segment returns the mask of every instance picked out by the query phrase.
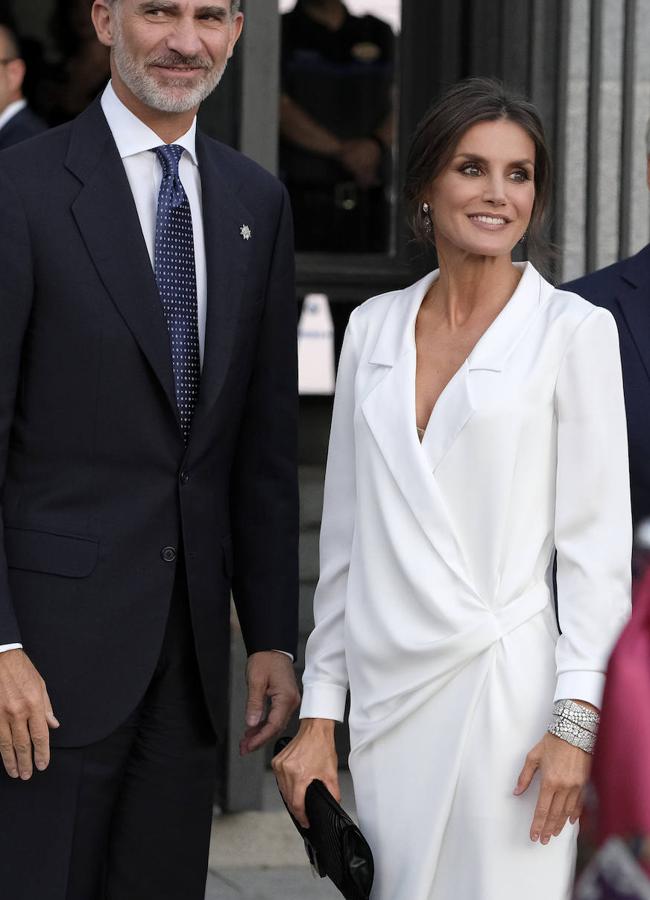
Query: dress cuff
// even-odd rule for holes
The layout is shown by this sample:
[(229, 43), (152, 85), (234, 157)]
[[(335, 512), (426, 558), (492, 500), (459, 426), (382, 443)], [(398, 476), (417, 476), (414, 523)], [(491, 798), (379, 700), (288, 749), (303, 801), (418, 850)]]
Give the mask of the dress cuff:
[(559, 675), (554, 701), (564, 699), (581, 700), (591, 704), (599, 709), (601, 708), (606, 674), (592, 671), (568, 671)]
[(323, 683), (305, 684), (300, 712), (300, 719), (311, 718), (332, 719), (340, 722), (344, 721), (347, 696), (347, 689), (338, 685)]
[(23, 649), (23, 645), (19, 643), (12, 643), (10, 644), (0, 645), (0, 653), (9, 652), (7, 651), (18, 649)]

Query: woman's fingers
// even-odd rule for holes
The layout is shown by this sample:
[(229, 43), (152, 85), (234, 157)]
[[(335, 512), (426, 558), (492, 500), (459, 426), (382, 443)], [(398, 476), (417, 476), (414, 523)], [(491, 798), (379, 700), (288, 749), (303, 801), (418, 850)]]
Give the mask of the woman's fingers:
[(530, 831), (530, 839), (535, 842), (539, 840), (542, 834), (542, 830), (546, 822), (550, 812), (554, 796), (554, 790), (547, 785), (541, 784), (536, 807), (534, 813)]
[(561, 789), (554, 792), (550, 808), (545, 822), (542, 827), (540, 840), (543, 845), (548, 844), (552, 836), (559, 835), (566, 822), (567, 817), (565, 813), (566, 797), (567, 791)]
[(571, 824), (575, 824), (582, 813), (583, 799), (584, 791), (579, 788), (575, 788), (571, 793), (570, 791), (565, 810)]
[(304, 828), (308, 828), (309, 824), (305, 808), (305, 794), (310, 783), (316, 779), (321, 780), (338, 800), (340, 795), (337, 770), (337, 760), (333, 736), (334, 723), (312, 725), (303, 722), (300, 734), (280, 753), (274, 757), (272, 764), (280, 790), (292, 814)]
[(519, 775), (517, 783), (513, 793), (517, 796), (525, 792), (529, 786), (540, 764), (540, 760), (539, 745), (538, 745), (530, 751), (526, 758), (524, 766)]

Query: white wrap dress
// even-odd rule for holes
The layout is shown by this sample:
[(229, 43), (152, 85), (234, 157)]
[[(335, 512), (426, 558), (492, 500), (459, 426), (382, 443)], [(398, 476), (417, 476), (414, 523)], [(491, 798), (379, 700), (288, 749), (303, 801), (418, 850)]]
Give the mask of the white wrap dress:
[[(573, 294), (553, 289), (530, 264), (525, 264), (517, 290), (438, 399), (420, 444), (415, 420), (416, 316), (436, 272), (409, 288), (367, 300), (351, 317), (340, 362), (328, 460), (321, 538), (321, 573), (315, 599), (315, 628), (308, 642), (301, 716), (342, 719), (349, 685), (352, 774), (360, 823), (373, 848), (376, 866), (375, 900), (569, 900), (577, 829), (569, 826), (546, 846), (529, 841), (529, 831), (538, 791), (537, 777), (522, 798), (512, 794), (527, 752), (541, 739), (550, 720), (554, 698), (577, 698), (599, 705), (608, 655), (629, 613), (631, 526), (625, 414), (617, 332), (612, 316)], [(559, 633), (552, 590), (552, 561), (557, 548)]]

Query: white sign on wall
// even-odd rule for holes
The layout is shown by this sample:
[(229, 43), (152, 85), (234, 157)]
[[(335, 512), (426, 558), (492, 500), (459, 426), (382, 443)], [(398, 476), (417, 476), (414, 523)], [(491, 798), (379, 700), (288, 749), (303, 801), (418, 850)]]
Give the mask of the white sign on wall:
[(303, 394), (330, 395), (334, 393), (335, 379), (334, 350), (334, 328), (327, 295), (313, 293), (305, 297), (298, 329), (299, 392)]

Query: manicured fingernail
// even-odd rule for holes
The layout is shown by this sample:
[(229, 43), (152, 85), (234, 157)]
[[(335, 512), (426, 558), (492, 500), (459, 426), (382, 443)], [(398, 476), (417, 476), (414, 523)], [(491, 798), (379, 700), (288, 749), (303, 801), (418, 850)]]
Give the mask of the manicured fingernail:
[(20, 776), (23, 781), (25, 781), (30, 780), (31, 776), (31, 773), (24, 773)]
[(531, 836), (531, 840), (534, 842), (536, 842), (539, 838), (539, 833), (537, 832), (533, 832)]
[(19, 776), (19, 772), (16, 770), (10, 770), (8, 773), (11, 778), (16, 780)]
[(40, 761), (35, 763), (36, 767), (39, 771), (44, 771), (47, 767), (47, 763), (45, 762)]
[(549, 843), (550, 839), (550, 837), (544, 836), (543, 838), (542, 836), (541, 842), (543, 845), (547, 845)]

